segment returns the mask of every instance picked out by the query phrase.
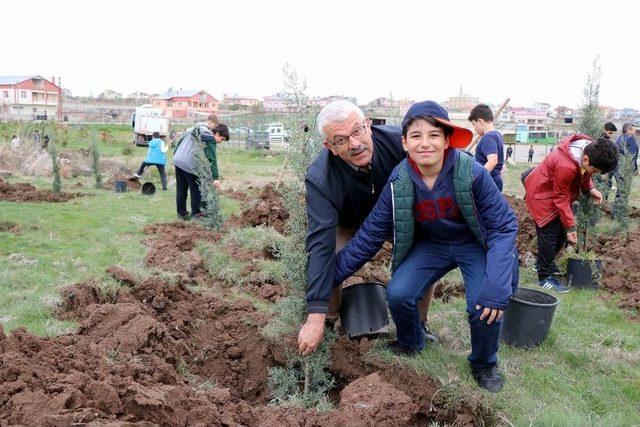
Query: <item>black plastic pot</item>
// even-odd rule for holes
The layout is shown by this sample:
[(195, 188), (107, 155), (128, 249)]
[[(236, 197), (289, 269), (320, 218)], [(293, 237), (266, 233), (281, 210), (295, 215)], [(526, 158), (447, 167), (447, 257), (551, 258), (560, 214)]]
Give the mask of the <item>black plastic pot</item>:
[(350, 338), (354, 338), (374, 334), (388, 324), (388, 315), (386, 301), (386, 290), (384, 285), (380, 283), (360, 283), (343, 289), (342, 293), (340, 313), (341, 323), (346, 335)]
[(567, 265), (568, 285), (573, 288), (586, 289), (597, 289), (599, 286), (600, 280), (602, 276), (602, 260), (597, 259), (595, 260), (579, 259), (569, 258)]
[(542, 343), (547, 336), (551, 326), (556, 308), (560, 301), (554, 296), (541, 291), (524, 288), (519, 288), (511, 299), (508, 307), (505, 311), (501, 334), (502, 341), (512, 346), (522, 348), (527, 348), (534, 347)]
[(127, 182), (125, 181), (115, 181), (114, 184), (114, 191), (117, 192), (126, 192), (127, 190)]
[(146, 182), (142, 185), (141, 190), (142, 194), (147, 195), (152, 195), (156, 192), (156, 188), (154, 184), (151, 182)]

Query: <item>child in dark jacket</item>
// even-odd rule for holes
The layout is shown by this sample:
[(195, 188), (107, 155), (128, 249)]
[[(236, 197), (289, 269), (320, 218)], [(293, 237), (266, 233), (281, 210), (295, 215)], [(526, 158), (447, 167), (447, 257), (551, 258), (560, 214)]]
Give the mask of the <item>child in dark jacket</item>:
[(618, 154), (615, 146), (610, 140), (602, 138), (595, 142), (587, 135), (576, 134), (564, 140), (536, 167), (523, 175), (526, 192), (525, 199), (529, 211), (536, 223), (538, 253), (535, 267), (538, 274), (538, 284), (545, 289), (561, 293), (569, 292), (569, 289), (554, 277), (559, 271), (555, 261), (556, 254), (560, 251), (566, 242), (577, 244), (576, 223), (571, 204), (578, 199), (580, 190), (590, 195), (596, 204), (601, 204), (603, 195), (595, 188), (591, 178), (594, 173), (607, 173), (615, 169), (618, 159)]
[(460, 267), (464, 278), (472, 350), (469, 359), (474, 377), (480, 386), (494, 392), (502, 389), (503, 379), (496, 369), (498, 344), (503, 313), (517, 284), (517, 259), (515, 245), (518, 220), (494, 183), (488, 171), (467, 154), (457, 149), (466, 147), (471, 141), (471, 132), (450, 122), (446, 110), (432, 100), (413, 104), (403, 119), (403, 146), (409, 155), (393, 171), (373, 210), (351, 241), (337, 256), (335, 282), (342, 282), (375, 255), (386, 239), (393, 235), (393, 276), (387, 288), (387, 300), (397, 331), (397, 340), (389, 343), (390, 350), (397, 354), (414, 354), (423, 349), (425, 344), (420, 325), (416, 302), (426, 290), (452, 269)]

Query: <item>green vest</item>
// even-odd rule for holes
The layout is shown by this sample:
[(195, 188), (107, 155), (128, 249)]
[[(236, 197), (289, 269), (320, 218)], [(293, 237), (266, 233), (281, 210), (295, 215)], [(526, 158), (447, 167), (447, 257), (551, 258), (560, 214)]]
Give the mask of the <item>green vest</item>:
[[(392, 268), (392, 273), (401, 264), (411, 248), (413, 241), (415, 223), (414, 214), (414, 185), (407, 168), (406, 158), (400, 165), (396, 179), (391, 184), (393, 209), (394, 237)], [(460, 151), (453, 169), (454, 185), (456, 203), (465, 221), (481, 245), (486, 248), (483, 236), (478, 224), (472, 191), (474, 158)]]

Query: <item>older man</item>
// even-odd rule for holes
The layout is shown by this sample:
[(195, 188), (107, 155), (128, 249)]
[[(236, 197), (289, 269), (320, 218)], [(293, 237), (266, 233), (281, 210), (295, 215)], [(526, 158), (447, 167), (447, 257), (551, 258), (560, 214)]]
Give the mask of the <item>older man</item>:
[[(306, 245), (309, 256), (307, 294), (308, 317), (299, 334), (298, 340), (300, 353), (306, 355), (313, 353), (322, 342), (326, 320), (335, 320), (340, 306), (341, 286), (333, 287), (335, 255), (353, 236), (373, 208), (392, 170), (406, 155), (401, 142), (402, 133), (399, 127), (383, 125), (371, 126), (361, 110), (350, 101), (340, 100), (329, 104), (318, 114), (317, 125), (325, 147), (310, 166), (306, 176), (306, 205), (308, 216), (308, 229)], [(421, 300), (420, 309), (425, 338), (432, 341), (436, 339), (426, 326), (426, 313), (433, 294), (433, 289)]]

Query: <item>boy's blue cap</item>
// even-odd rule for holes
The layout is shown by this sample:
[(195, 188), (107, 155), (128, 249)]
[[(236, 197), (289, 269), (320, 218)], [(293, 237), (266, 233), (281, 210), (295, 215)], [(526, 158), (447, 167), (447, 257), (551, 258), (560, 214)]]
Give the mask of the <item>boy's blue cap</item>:
[(402, 121), (402, 127), (403, 131), (408, 123), (415, 118), (424, 117), (432, 117), (439, 122), (453, 129), (450, 139), (449, 146), (453, 148), (465, 148), (470, 144), (473, 136), (472, 132), (468, 129), (453, 124), (449, 119), (447, 111), (436, 102), (427, 100), (413, 104), (406, 113)]

